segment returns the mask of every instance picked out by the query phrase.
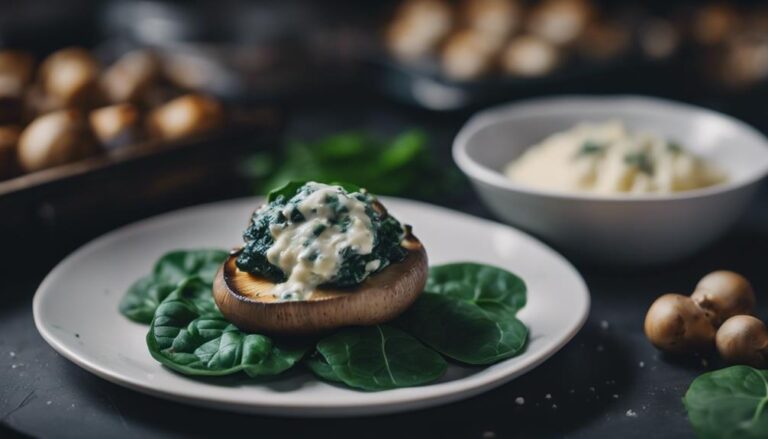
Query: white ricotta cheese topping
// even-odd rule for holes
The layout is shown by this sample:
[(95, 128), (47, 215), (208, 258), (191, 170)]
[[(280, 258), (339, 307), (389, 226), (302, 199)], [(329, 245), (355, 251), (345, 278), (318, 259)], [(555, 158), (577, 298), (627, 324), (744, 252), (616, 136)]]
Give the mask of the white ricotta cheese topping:
[[(373, 247), (373, 229), (370, 219), (365, 211), (365, 203), (347, 195), (341, 187), (317, 183), (310, 183), (314, 191), (296, 205), (288, 204), (282, 213), (289, 221), (282, 225), (274, 225), (269, 229), (275, 243), (266, 252), (268, 261), (282, 270), (287, 276), (286, 282), (276, 285), (274, 295), (281, 300), (304, 300), (309, 299), (314, 288), (331, 280), (337, 273), (342, 262), (341, 253), (344, 249), (348, 248), (361, 255), (371, 254)], [(335, 217), (339, 208), (347, 211), (350, 221), (345, 230), (338, 224), (332, 224), (331, 220)], [(291, 213), (295, 207), (305, 219), (298, 222), (291, 221)], [(375, 271), (379, 266), (372, 261), (365, 268), (369, 271)], [(331, 203), (327, 200), (336, 198), (339, 203)]]
[(546, 189), (569, 191), (582, 191), (600, 194), (633, 193), (669, 193), (701, 188), (722, 182), (725, 178), (719, 171), (702, 159), (688, 152), (676, 144), (667, 141), (651, 133), (629, 133), (620, 121), (609, 121), (602, 123), (582, 123), (566, 131), (554, 134), (528, 149), (522, 156), (508, 165), (505, 172), (508, 178), (519, 183)]

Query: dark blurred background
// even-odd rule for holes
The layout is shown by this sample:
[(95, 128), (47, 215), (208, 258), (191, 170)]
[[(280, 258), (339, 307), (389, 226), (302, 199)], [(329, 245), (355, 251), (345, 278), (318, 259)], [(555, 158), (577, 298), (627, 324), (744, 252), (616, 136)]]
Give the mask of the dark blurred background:
[(76, 243), (133, 220), (189, 204), (260, 193), (290, 178), (357, 181), (378, 193), (418, 198), (485, 215), (449, 158), (453, 136), (472, 113), (491, 104), (550, 94), (636, 93), (667, 97), (721, 110), (768, 132), (768, 5), (758, 1), (701, 2), (697, 1), (495, 0), (302, 1), (30, 0), (0, 2), (0, 238), (18, 254), (34, 251), (37, 242), (60, 242), (50, 261), (64, 255)]
[[(113, 225), (180, 205), (259, 192), (290, 177), (358, 179), (380, 193), (415, 197), (459, 207), (466, 185), (451, 164), (448, 152), (452, 136), (471, 113), (490, 104), (549, 94), (588, 93), (635, 93), (662, 96), (715, 108), (767, 130), (768, 6), (758, 1), (701, 2), (695, 1), (488, 0), (332, 1), (159, 1), (30, 0), (0, 4), (0, 231), (5, 237), (24, 227), (36, 231), (90, 222)], [(398, 162), (380, 165), (382, 152), (394, 147), (402, 151)], [(428, 183), (423, 193), (408, 193), (417, 181)], [(403, 176), (404, 184), (392, 185), (392, 175)]]
[[(13, 413), (29, 389), (47, 385), (73, 399), (94, 430), (112, 431), (127, 420), (111, 412), (114, 396), (129, 422), (167, 433), (183, 425), (189, 436), (209, 434), (229, 422), (231, 429), (250, 427), (252, 419), (167, 403), (161, 410), (143, 410), (159, 401), (107, 384), (56, 357), (33, 330), (29, 301), (42, 277), (67, 254), (90, 239), (125, 223), (179, 207), (220, 199), (259, 194), (289, 178), (355, 181), (376, 193), (416, 198), (489, 217), (449, 158), (453, 136), (474, 112), (492, 104), (551, 94), (649, 94), (697, 104), (735, 115), (768, 134), (768, 4), (759, 1), (419, 0), (392, 1), (96, 0), (0, 1), (0, 242), (3, 246), (1, 319), (27, 349), (45, 360), (45, 366), (24, 381), (14, 378), (14, 393), (0, 402)], [(543, 384), (582, 380), (578, 398), (562, 399), (558, 431), (583, 429), (584, 436), (628, 437), (637, 431), (623, 414), (630, 406), (655, 418), (642, 418), (644, 430), (673, 436), (690, 433), (679, 402), (686, 385), (707, 363), (697, 358), (688, 370), (661, 361), (628, 313), (644, 311), (660, 284), (682, 289), (707, 270), (728, 266), (738, 258), (748, 274), (765, 272), (755, 232), (764, 230), (765, 211), (711, 250), (682, 265), (647, 274), (588, 272), (594, 301), (591, 321), (569, 347), (540, 369), (483, 399), (395, 418), (348, 420), (353, 426), (378, 425), (383, 433), (413, 422), (416, 434), (482, 434), (486, 430), (530, 432), (532, 438), (551, 426), (549, 410), (528, 416), (531, 426), (506, 425), (513, 395), (539, 394)], [(297, 422), (263, 418), (258, 421), (275, 430), (311, 433), (334, 422)], [(649, 375), (639, 379), (615, 358), (649, 361)], [(30, 411), (28, 424), (21, 415), (0, 420), (30, 432), (38, 413)], [(615, 417), (604, 415), (614, 393), (637, 391), (614, 410)], [(614, 353), (599, 361), (586, 361), (596, 346)], [(606, 375), (619, 381), (600, 387), (592, 401), (593, 386)], [(613, 332), (606, 332), (600, 320), (610, 319)], [(53, 424), (73, 415), (64, 410)], [(466, 410), (479, 415), (461, 421)], [(768, 211), (765, 201), (751, 208)]]

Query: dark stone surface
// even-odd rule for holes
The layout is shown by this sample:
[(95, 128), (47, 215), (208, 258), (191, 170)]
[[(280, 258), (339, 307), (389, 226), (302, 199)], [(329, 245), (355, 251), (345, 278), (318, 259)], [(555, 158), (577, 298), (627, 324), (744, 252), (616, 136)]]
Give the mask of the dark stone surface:
[[(4, 248), (0, 269), (0, 402), (0, 425), (9, 430), (40, 437), (226, 437), (240, 435), (264, 437), (468, 437), (472, 438), (513, 437), (692, 437), (680, 398), (696, 375), (722, 366), (716, 358), (669, 358), (660, 354), (645, 340), (642, 329), (644, 314), (654, 297), (667, 291), (689, 292), (701, 276), (714, 269), (725, 268), (740, 272), (752, 280), (759, 296), (759, 315), (768, 317), (768, 302), (760, 292), (768, 288), (768, 275), (762, 255), (768, 243), (765, 194), (731, 233), (707, 251), (679, 264), (636, 272), (618, 272), (598, 267), (578, 266), (592, 292), (592, 310), (586, 325), (566, 347), (538, 368), (505, 385), (465, 401), (419, 411), (386, 416), (343, 419), (297, 419), (243, 415), (198, 408), (147, 396), (101, 380), (59, 356), (39, 336), (32, 321), (31, 299), (42, 277), (65, 255), (83, 243), (118, 224), (103, 224), (100, 229), (70, 230), (50, 237), (46, 252), (38, 252), (35, 265), (16, 257), (18, 247)], [(438, 150), (447, 159), (450, 139), (464, 117), (457, 116), (433, 117), (423, 120), (393, 112), (375, 112), (361, 118), (357, 115), (331, 123), (312, 115), (296, 120), (289, 132), (294, 134), (313, 133), (316, 126), (346, 127), (384, 123), (397, 127), (416, 122), (434, 131)], [(451, 206), (474, 214), (488, 215), (471, 193), (465, 202)]]

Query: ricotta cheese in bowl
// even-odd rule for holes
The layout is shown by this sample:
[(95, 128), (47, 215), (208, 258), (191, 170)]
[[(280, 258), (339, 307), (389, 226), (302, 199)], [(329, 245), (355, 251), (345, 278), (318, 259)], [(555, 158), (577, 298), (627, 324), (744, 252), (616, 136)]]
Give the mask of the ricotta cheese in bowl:
[(462, 129), (454, 141), (453, 156), (458, 166), (469, 178), (481, 198), (498, 218), (531, 232), (555, 245), (572, 257), (604, 265), (621, 266), (658, 265), (677, 260), (694, 253), (720, 237), (738, 218), (756, 194), (761, 179), (768, 174), (768, 139), (751, 127), (729, 116), (702, 108), (656, 98), (633, 96), (563, 96), (522, 101), (486, 110), (473, 117)]
[(725, 175), (713, 165), (689, 152), (679, 144), (660, 137), (650, 132), (629, 132), (621, 121), (612, 120), (600, 123), (580, 123), (565, 131), (553, 134), (528, 149), (517, 159), (508, 164), (504, 172), (510, 180), (530, 186), (545, 189), (565, 191), (578, 191), (609, 195), (624, 193), (632, 194), (673, 193), (706, 187), (726, 181)]

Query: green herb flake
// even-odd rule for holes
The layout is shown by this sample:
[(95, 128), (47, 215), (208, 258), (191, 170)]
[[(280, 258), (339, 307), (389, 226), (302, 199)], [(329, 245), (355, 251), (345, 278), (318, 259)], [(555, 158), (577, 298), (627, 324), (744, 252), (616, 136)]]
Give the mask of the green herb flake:
[(645, 152), (639, 152), (637, 153), (630, 153), (624, 156), (624, 160), (627, 165), (635, 167), (641, 172), (648, 175), (654, 175), (654, 169), (653, 164), (648, 156)]
[(678, 143), (673, 141), (670, 141), (666, 143), (667, 150), (672, 153), (674, 154), (678, 154), (682, 152), (683, 150), (682, 146)]
[(328, 227), (324, 224), (319, 224), (315, 226), (312, 232), (315, 237), (316, 237), (320, 236), (326, 229)]
[(585, 141), (582, 145), (576, 155), (576, 158), (584, 157), (585, 156), (601, 155), (605, 152), (606, 146), (593, 141)]

